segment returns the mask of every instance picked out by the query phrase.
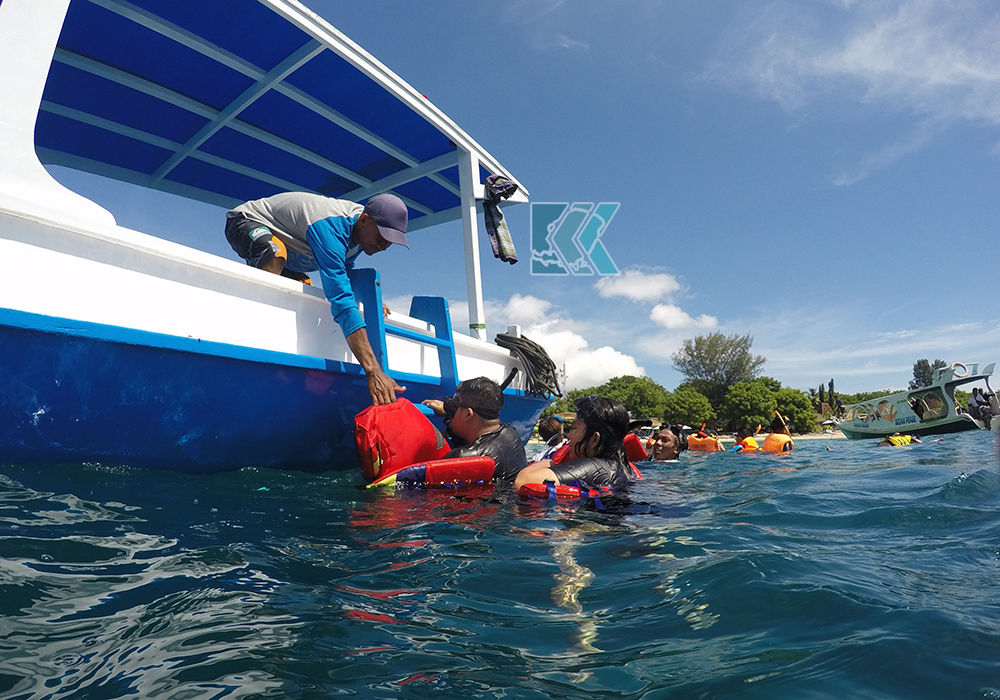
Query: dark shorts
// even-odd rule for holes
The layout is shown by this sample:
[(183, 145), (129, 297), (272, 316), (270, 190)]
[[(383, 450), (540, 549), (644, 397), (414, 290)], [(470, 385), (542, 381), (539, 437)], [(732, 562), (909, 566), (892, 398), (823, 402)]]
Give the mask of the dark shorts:
[[(275, 237), (269, 228), (251, 220), (240, 213), (235, 216), (227, 217), (225, 229), (226, 238), (233, 250), (252, 267), (261, 268), (276, 257), (287, 258), (287, 254), (281, 241)], [(289, 270), (286, 266), (282, 271), (281, 276), (303, 282), (310, 281), (309, 274)]]

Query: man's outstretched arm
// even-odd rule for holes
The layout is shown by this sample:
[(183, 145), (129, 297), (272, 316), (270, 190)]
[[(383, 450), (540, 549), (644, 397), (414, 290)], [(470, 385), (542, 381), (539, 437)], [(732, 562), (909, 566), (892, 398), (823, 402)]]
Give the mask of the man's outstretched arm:
[(346, 337), (347, 342), (353, 354), (366, 373), (368, 386), (373, 405), (381, 405), (395, 403), (397, 393), (405, 392), (405, 387), (399, 385), (384, 372), (377, 361), (366, 334), (366, 330), (363, 326)]

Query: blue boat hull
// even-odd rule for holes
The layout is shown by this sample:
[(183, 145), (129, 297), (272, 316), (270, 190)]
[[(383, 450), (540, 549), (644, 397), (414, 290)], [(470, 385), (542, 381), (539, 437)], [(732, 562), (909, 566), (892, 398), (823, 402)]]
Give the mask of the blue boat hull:
[[(365, 376), (358, 365), (56, 318), (3, 309), (0, 313), (0, 463), (101, 462), (189, 472), (223, 471), (253, 466), (310, 471), (358, 468), (353, 443), (353, 417), (370, 403)], [(548, 400), (508, 390), (502, 419), (515, 426), (525, 441)], [(439, 378), (390, 373), (407, 388), (406, 397), (415, 403), (427, 398), (444, 398)]]

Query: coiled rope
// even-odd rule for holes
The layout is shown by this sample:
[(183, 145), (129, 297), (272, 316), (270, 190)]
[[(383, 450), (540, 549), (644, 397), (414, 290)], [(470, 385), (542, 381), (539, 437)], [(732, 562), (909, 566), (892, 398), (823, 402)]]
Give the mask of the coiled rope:
[(526, 377), (526, 391), (530, 394), (540, 395), (551, 394), (559, 397), (563, 396), (558, 383), (557, 368), (543, 347), (524, 336), (517, 337), (499, 333), (495, 338), (495, 343), (499, 346), (509, 350), (524, 366)]

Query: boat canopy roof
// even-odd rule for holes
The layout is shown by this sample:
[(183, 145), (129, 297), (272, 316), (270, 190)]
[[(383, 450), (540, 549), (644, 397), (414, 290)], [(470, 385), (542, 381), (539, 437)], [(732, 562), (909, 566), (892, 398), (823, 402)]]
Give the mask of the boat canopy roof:
[[(403, 198), (410, 210), (411, 230), (462, 217), (460, 159), (472, 157), (474, 196), (482, 197), (482, 183), (490, 173), (515, 178), (431, 102), (327, 22), (295, 0), (131, 0), (71, 0), (36, 117), (35, 147), (41, 161), (94, 173), (229, 208), (245, 201), (284, 191), (307, 191), (362, 202), (373, 194), (390, 191)], [(523, 185), (513, 201), (527, 201)]]

